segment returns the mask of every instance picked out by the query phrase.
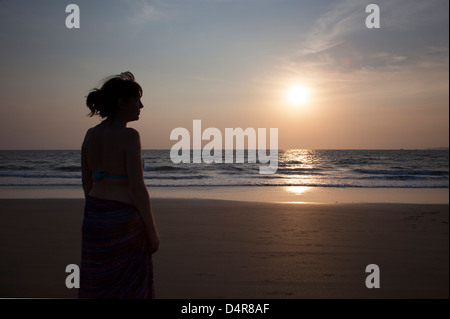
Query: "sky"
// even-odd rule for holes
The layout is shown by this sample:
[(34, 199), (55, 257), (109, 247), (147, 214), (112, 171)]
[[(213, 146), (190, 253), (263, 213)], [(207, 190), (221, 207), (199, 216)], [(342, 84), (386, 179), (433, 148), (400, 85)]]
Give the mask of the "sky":
[[(99, 123), (100, 117), (89, 118), (85, 98), (91, 89), (101, 86), (103, 78), (130, 70), (144, 89), (143, 108), (139, 121), (127, 125), (140, 131), (142, 149), (169, 149), (177, 142), (170, 140), (170, 132), (179, 126), (193, 132), (193, 120), (201, 120), (203, 130), (209, 127), (216, 127), (224, 134), (226, 128), (278, 128), (278, 145), (280, 149), (415, 149), (449, 146), (449, 2), (445, 0), (328, 0), (314, 1), (292, 0), (169, 0), (45, 1), (0, 0), (0, 98), (0, 149), (79, 149), (87, 129)], [(71, 2), (80, 7), (80, 29), (66, 28), (66, 7)], [(366, 28), (366, 5), (376, 3), (380, 10), (380, 28)], [(303, 88), (307, 92), (301, 103), (295, 103), (286, 96), (293, 86)]]

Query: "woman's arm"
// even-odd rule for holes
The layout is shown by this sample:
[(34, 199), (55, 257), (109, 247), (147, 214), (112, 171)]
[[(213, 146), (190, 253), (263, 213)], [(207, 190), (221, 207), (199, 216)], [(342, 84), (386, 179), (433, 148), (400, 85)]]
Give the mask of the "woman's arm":
[(159, 237), (158, 233), (152, 212), (149, 195), (144, 182), (141, 152), (141, 146), (139, 133), (135, 130), (129, 127), (128, 134), (126, 152), (126, 165), (128, 180), (131, 192), (135, 205), (142, 217), (145, 224), (150, 245), (150, 253), (156, 252), (159, 248)]
[(85, 146), (86, 140), (86, 136), (81, 149), (81, 156), (82, 176), (82, 182), (85, 198), (87, 197), (90, 191), (93, 186), (93, 182), (92, 173), (88, 168), (86, 151)]

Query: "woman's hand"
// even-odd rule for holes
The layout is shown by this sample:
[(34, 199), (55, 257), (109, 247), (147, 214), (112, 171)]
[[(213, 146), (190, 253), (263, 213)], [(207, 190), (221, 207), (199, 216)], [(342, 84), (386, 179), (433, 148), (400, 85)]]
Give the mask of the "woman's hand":
[(149, 250), (150, 254), (152, 254), (159, 250), (159, 245), (160, 241), (159, 236), (157, 232), (150, 232), (152, 233), (148, 236), (149, 244)]

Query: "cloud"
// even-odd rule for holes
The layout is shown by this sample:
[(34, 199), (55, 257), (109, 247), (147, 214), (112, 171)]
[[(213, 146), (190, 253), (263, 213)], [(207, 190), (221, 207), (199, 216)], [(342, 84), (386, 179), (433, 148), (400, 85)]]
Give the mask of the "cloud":
[(366, 4), (358, 0), (344, 0), (332, 7), (317, 19), (313, 28), (299, 48), (290, 58), (292, 67), (322, 70), (331, 73), (353, 72), (368, 69), (389, 71), (396, 70), (400, 67), (416, 64), (424, 60), (429, 61), (433, 64), (449, 62), (444, 58), (448, 51), (448, 13), (442, 13), (442, 9), (448, 9), (448, 2), (440, 0), (424, 1), (399, 0), (395, 1), (378, 1), (381, 13), (381, 29), (368, 29), (364, 26), (367, 15), (365, 11)]
[(148, 22), (157, 20), (164, 15), (159, 11), (156, 8), (150, 1), (142, 0), (122, 0), (122, 2), (126, 4), (131, 12), (130, 18), (128, 20), (130, 24), (139, 29), (145, 26)]

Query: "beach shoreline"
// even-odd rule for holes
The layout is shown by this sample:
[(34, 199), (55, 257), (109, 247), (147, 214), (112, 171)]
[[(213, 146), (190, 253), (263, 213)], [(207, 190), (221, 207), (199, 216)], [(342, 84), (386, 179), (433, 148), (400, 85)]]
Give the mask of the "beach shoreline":
[[(162, 299), (213, 299), (220, 298), (243, 299), (281, 299), (416, 298), (449, 298), (449, 269), (448, 204), (403, 204), (397, 203), (347, 204), (292, 204), (203, 199), (152, 198), (152, 206), (161, 237), (161, 247), (154, 257), (156, 297)], [(81, 228), (84, 200), (75, 198), (42, 199), (0, 199), (1, 238), (0, 253), (0, 298), (77, 298), (76, 289), (68, 289), (65, 285), (67, 264), (79, 264), (81, 249)], [(368, 264), (378, 264), (381, 275), (380, 289), (368, 289), (364, 282), (369, 274), (364, 271)]]
[[(414, 204), (449, 204), (449, 188), (391, 188), (323, 187), (285, 186), (241, 186), (237, 187), (221, 186), (211, 187), (203, 186), (201, 187), (147, 187), (151, 198), (196, 199), (225, 200), (274, 203), (311, 203), (334, 204), (361, 203), (391, 203)], [(84, 194), (81, 186), (0, 186), (0, 199), (51, 199), (55, 198), (62, 199), (84, 199)]]

